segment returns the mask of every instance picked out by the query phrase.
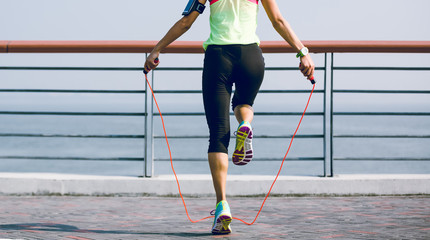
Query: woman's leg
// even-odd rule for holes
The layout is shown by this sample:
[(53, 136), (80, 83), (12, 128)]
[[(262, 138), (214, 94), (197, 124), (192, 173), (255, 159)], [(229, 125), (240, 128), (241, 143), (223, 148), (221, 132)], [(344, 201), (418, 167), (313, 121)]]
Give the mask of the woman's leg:
[(210, 135), (209, 141), (208, 158), (214, 186), (217, 198), (217, 203), (226, 198), (226, 182), (228, 166), (228, 147), (230, 139), (230, 102), (232, 90), (232, 83), (229, 77), (233, 68), (231, 62), (227, 56), (223, 47), (215, 46), (209, 46), (206, 52), (205, 57), (203, 75), (203, 80), (202, 84), (205, 113)]
[(214, 188), (216, 193), (216, 201), (217, 203), (223, 200), (226, 200), (226, 182), (228, 167), (228, 156), (226, 153), (218, 152), (211, 152), (213, 153), (208, 153), (208, 158), (211, 172), (213, 181)]
[(253, 135), (251, 124), (254, 116), (254, 112), (252, 106), (262, 83), (264, 75), (264, 59), (261, 50), (256, 43), (252, 45), (246, 45), (242, 47), (240, 62), (239, 66), (234, 73), (234, 80), (236, 88), (232, 101), (233, 108), (235, 116), (239, 123), (236, 133), (236, 144), (232, 159), (233, 163), (236, 165), (245, 165), (251, 161), (253, 157), (252, 139)]
[(250, 105), (246, 104), (242, 104), (235, 107), (234, 112), (236, 118), (239, 124), (240, 122), (246, 121), (250, 123), (252, 122), (254, 116), (254, 112), (252, 107)]
[(225, 56), (223, 48), (209, 46), (206, 51), (204, 64), (203, 77), (203, 96), (206, 119), (208, 124), (210, 136), (209, 140), (208, 159), (212, 176), (214, 188), (216, 193), (216, 205), (214, 221), (212, 227), (212, 234), (226, 234), (231, 233), (230, 225), (232, 218), (229, 206), (226, 200), (226, 183), (228, 167), (228, 147), (230, 139), (230, 121), (229, 108), (232, 89), (232, 82), (230, 82), (230, 78), (232, 67), (231, 61)]

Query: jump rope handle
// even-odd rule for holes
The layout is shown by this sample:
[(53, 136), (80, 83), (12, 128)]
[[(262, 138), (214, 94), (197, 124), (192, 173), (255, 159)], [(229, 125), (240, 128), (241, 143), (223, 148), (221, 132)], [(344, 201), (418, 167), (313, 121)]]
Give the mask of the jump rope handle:
[[(313, 76), (309, 79), (311, 83), (312, 84), (314, 85), (316, 82), (314, 76)], [(299, 69), (301, 67), (301, 63), (300, 62)]]
[[(145, 75), (149, 73), (149, 71), (146, 71), (145, 67), (143, 70), (143, 71)], [(156, 63), (160, 62), (159, 61), (159, 59), (157, 58), (153, 61)]]

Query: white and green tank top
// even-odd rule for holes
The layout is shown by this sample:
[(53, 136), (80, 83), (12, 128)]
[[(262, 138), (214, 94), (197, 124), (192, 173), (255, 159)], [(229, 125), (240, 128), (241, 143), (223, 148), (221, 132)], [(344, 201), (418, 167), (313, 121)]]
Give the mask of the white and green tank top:
[(259, 44), (260, 40), (256, 34), (258, 7), (258, 0), (210, 0), (210, 25), (211, 31), (209, 39), (203, 43), (204, 50), (209, 45), (217, 45), (240, 44), (250, 44), (255, 43)]

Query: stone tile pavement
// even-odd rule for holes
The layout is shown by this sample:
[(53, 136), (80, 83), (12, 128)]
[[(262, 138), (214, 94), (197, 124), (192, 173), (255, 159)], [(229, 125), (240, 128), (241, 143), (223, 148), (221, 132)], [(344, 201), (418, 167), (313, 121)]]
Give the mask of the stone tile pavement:
[[(248, 226), (238, 221), (232, 221), (233, 234), (226, 236), (214, 236), (210, 234), (212, 219), (196, 223), (189, 223), (180, 198), (136, 197), (36, 196), (0, 196), (0, 239), (63, 239), (67, 240), (110, 239), (430, 239), (430, 196), (371, 196), (349, 197), (273, 197), (268, 199), (259, 218), (254, 225)], [(229, 202), (232, 209), (232, 214), (249, 222), (253, 219), (264, 198), (230, 198)], [(213, 198), (187, 198), (186, 202), (192, 219), (196, 220), (209, 215), (215, 204)]]

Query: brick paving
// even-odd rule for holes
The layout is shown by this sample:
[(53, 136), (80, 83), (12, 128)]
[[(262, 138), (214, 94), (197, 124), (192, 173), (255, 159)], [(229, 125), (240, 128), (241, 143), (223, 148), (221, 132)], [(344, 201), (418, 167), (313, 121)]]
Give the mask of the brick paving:
[[(132, 197), (86, 197), (64, 196), (0, 196), (0, 239), (73, 239), (77, 240), (100, 239), (261, 239), (430, 239), (430, 196), (374, 196), (352, 197), (275, 197), (269, 198), (257, 222), (252, 226), (248, 226), (238, 221), (232, 221), (233, 234), (226, 236), (214, 236), (210, 234), (212, 219), (196, 223), (190, 223), (186, 217), (180, 198)], [(229, 198), (233, 216), (252, 221), (263, 199), (259, 198)], [(214, 200), (210, 198), (187, 198), (186, 202), (191, 216), (194, 220), (207, 216), (214, 207)]]

